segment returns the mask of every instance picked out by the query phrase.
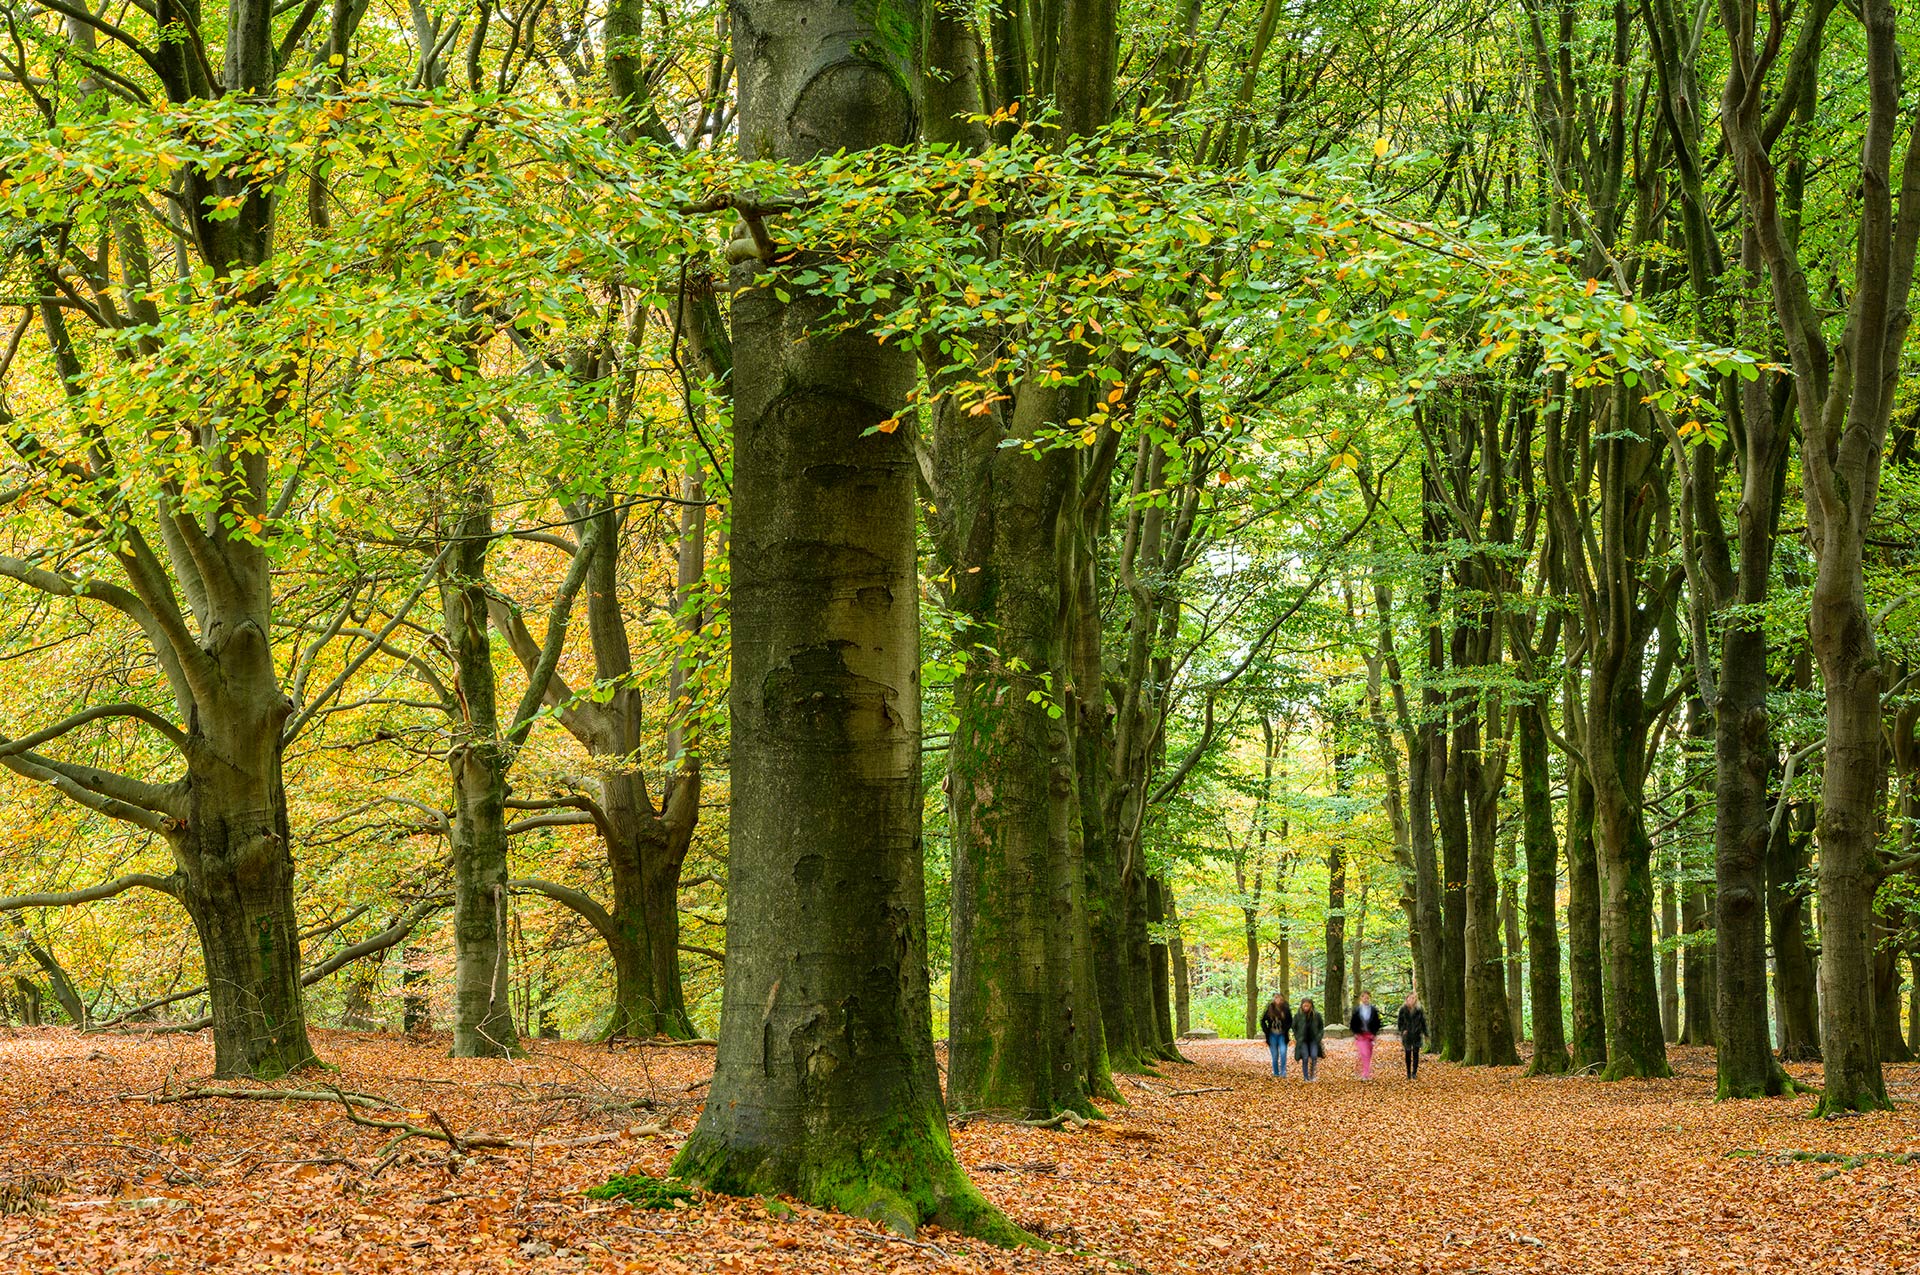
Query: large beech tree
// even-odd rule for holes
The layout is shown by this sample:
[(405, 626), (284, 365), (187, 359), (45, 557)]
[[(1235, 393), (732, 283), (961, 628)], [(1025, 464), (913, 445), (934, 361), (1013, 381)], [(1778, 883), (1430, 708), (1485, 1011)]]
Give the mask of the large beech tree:
[[(905, 432), (875, 430), (902, 410), (914, 376), (912, 351), (822, 323), (825, 301), (782, 298), (780, 265), (751, 254), (736, 272), (733, 308), (732, 787), (726, 981), (715, 1078), (698, 1126), (675, 1160), (676, 1172), (718, 1191), (789, 1194), (877, 1219), (906, 1233), (926, 1222), (1007, 1238), (1013, 1230), (970, 1183), (952, 1154), (931, 1037), (921, 842), (919, 628), (914, 463)], [(792, 161), (914, 140), (918, 109), (911, 72), (922, 30), (915, 8), (840, 0), (746, 1), (732, 11), (739, 80), (741, 152), (748, 158)]]

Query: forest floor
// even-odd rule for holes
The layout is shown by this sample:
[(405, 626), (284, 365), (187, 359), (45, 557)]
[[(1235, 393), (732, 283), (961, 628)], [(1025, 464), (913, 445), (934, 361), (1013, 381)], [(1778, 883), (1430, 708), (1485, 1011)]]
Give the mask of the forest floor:
[(640, 1271), (1267, 1272), (1888, 1272), (1920, 1270), (1920, 1165), (1859, 1154), (1920, 1152), (1920, 1066), (1889, 1069), (1898, 1112), (1827, 1122), (1807, 1120), (1808, 1098), (1715, 1105), (1709, 1051), (1676, 1049), (1674, 1080), (1612, 1084), (1425, 1063), (1418, 1083), (1404, 1081), (1397, 1048), (1382, 1049), (1374, 1082), (1355, 1079), (1350, 1042), (1338, 1042), (1317, 1083), (1271, 1079), (1259, 1042), (1192, 1043), (1192, 1064), (1121, 1083), (1131, 1103), (1077, 1132), (974, 1121), (954, 1133), (959, 1156), (985, 1192), (1054, 1251), (1004, 1251), (934, 1231), (907, 1242), (858, 1220), (757, 1200), (706, 1198), (660, 1212), (586, 1198), (582, 1192), (618, 1172), (662, 1173), (696, 1116), (713, 1060), (710, 1049), (536, 1044), (526, 1060), (451, 1061), (444, 1040), (318, 1032), (317, 1047), (340, 1070), (294, 1082), (388, 1097), (403, 1109), (363, 1111), (468, 1138), (484, 1131), (548, 1145), (450, 1155), (447, 1143), (411, 1138), (383, 1165), (389, 1132), (351, 1124), (339, 1103), (205, 1100), (158, 1104), (147, 1096), (191, 1088), (211, 1063), (203, 1037), (82, 1037), (66, 1030), (0, 1033), (0, 1271), (115, 1273), (193, 1271)]

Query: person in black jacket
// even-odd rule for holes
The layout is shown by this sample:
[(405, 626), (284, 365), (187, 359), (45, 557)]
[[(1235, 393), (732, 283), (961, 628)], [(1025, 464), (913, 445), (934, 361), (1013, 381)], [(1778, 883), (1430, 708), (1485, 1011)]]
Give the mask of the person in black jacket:
[(1397, 1015), (1397, 1027), (1403, 1047), (1407, 1078), (1413, 1080), (1417, 1079), (1419, 1061), (1424, 1040), (1428, 1033), (1426, 1017), (1416, 995), (1410, 992)]
[(1349, 1026), (1354, 1035), (1358, 1077), (1363, 1080), (1371, 1080), (1373, 1054), (1375, 1039), (1383, 1027), (1382, 1017), (1378, 1009), (1373, 1005), (1370, 993), (1361, 992), (1357, 1003), (1350, 1016)]
[(1288, 1054), (1288, 1039), (1293, 1023), (1293, 1013), (1283, 993), (1277, 990), (1261, 1016), (1260, 1026), (1270, 1050), (1274, 1077), (1286, 1077)]
[(1316, 1078), (1318, 1061), (1324, 1054), (1325, 1019), (1314, 1007), (1313, 1000), (1304, 999), (1293, 1021), (1296, 1055), (1300, 1063), (1303, 1079), (1311, 1081)]

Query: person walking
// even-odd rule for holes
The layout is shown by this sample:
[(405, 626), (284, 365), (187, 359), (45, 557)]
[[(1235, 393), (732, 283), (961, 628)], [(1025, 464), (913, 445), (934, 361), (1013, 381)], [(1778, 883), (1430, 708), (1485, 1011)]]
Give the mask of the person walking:
[(1397, 1016), (1397, 1028), (1403, 1047), (1407, 1077), (1410, 1081), (1417, 1079), (1418, 1068), (1424, 1040), (1428, 1033), (1427, 1019), (1416, 995), (1410, 991)]
[(1361, 1080), (1371, 1080), (1373, 1055), (1375, 1040), (1382, 1029), (1383, 1021), (1379, 1010), (1373, 1005), (1370, 993), (1362, 991), (1350, 1017), (1349, 1026), (1353, 1033), (1356, 1047), (1357, 1072)]
[(1316, 1079), (1318, 1062), (1324, 1055), (1324, 1018), (1314, 1007), (1313, 1001), (1309, 998), (1303, 1000), (1293, 1019), (1295, 1053), (1300, 1063), (1303, 1080), (1311, 1081)]
[(1260, 1025), (1270, 1051), (1274, 1076), (1283, 1078), (1287, 1075), (1288, 1040), (1293, 1024), (1293, 1013), (1283, 993), (1277, 990), (1261, 1015)]

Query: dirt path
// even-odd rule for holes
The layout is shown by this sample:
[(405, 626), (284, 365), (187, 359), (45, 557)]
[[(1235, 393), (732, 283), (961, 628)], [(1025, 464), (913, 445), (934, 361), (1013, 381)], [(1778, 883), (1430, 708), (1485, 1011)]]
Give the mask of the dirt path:
[(1319, 1082), (1271, 1078), (1262, 1042), (1218, 1041), (1189, 1045), (1192, 1063), (1121, 1082), (1131, 1104), (1076, 1132), (977, 1121), (955, 1131), (956, 1148), (982, 1188), (1020, 1223), (1061, 1247), (1052, 1252), (1005, 1252), (933, 1232), (906, 1243), (861, 1221), (752, 1200), (711, 1199), (663, 1213), (585, 1199), (582, 1192), (618, 1171), (663, 1172), (697, 1112), (710, 1051), (542, 1045), (522, 1062), (453, 1062), (439, 1043), (325, 1032), (319, 1047), (341, 1070), (319, 1079), (441, 1115), (456, 1132), (504, 1131), (529, 1140), (577, 1139), (659, 1121), (671, 1131), (590, 1145), (448, 1156), (444, 1145), (413, 1141), (381, 1168), (387, 1134), (346, 1124), (333, 1104), (214, 1102), (156, 1105), (136, 1099), (205, 1072), (204, 1040), (77, 1037), (49, 1029), (0, 1039), (0, 1272), (306, 1271), (949, 1271), (1356, 1272), (1920, 1272), (1920, 1165), (1788, 1161), (1780, 1153), (1920, 1152), (1920, 1067), (1891, 1069), (1899, 1112), (1828, 1123), (1806, 1120), (1807, 1099), (1714, 1105), (1708, 1052), (1676, 1050), (1676, 1080), (1614, 1085), (1426, 1063), (1419, 1083), (1405, 1082), (1396, 1043), (1381, 1050), (1375, 1082), (1354, 1079), (1351, 1042), (1332, 1042)]

